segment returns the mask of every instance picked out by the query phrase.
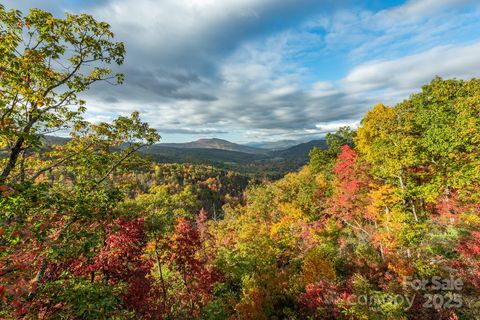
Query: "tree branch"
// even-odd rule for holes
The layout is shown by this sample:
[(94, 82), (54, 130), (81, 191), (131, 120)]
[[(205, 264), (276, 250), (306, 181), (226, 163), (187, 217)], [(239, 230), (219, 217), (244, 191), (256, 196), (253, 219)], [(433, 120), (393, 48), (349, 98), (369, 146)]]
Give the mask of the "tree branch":
[(142, 145), (141, 145), (136, 148), (134, 148), (120, 159), (112, 166), (102, 178), (95, 183), (95, 185), (98, 185), (104, 181), (118, 166), (130, 156), (137, 151), (143, 147), (147, 145), (144, 144)]

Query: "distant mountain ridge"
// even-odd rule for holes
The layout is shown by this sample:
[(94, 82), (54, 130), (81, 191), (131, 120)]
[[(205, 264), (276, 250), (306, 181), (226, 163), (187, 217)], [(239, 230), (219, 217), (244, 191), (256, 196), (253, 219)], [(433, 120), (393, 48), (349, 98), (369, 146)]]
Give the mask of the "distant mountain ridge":
[(280, 140), (276, 141), (261, 141), (255, 142), (255, 141), (244, 144), (244, 145), (256, 148), (266, 149), (273, 150), (283, 150), (300, 144), (305, 142), (307, 141), (299, 140)]
[(183, 143), (159, 143), (155, 145), (162, 147), (167, 147), (183, 149), (215, 149), (231, 151), (247, 153), (252, 154), (264, 154), (270, 151), (265, 149), (234, 143), (226, 140), (215, 138), (211, 138), (209, 139), (200, 139), (195, 141)]
[[(195, 141), (184, 143), (159, 143), (140, 149), (140, 153), (159, 163), (184, 163), (210, 165), (229, 170), (233, 170), (243, 174), (261, 175), (278, 178), (289, 172), (296, 170), (308, 162), (308, 156), (311, 150), (315, 147), (322, 149), (326, 147), (326, 140), (314, 140), (288, 147), (282, 146), (283, 142), (278, 145), (271, 144), (271, 149), (253, 147), (235, 143), (221, 139), (213, 138), (211, 139), (200, 139)], [(65, 143), (70, 139), (60, 137), (50, 136), (46, 136), (42, 139), (45, 146), (60, 145)], [(287, 140), (287, 145), (291, 142)]]
[(308, 142), (298, 144), (293, 146), (286, 149), (279, 150), (270, 152), (270, 154), (284, 158), (292, 158), (301, 157), (308, 160), (308, 155), (312, 149), (316, 147), (320, 149), (325, 149), (327, 146), (326, 140), (313, 140)]
[(213, 165), (220, 168), (236, 171), (243, 174), (263, 174), (267, 176), (279, 178), (288, 172), (296, 170), (308, 162), (308, 156), (313, 147), (326, 148), (326, 140), (314, 140), (287, 148), (278, 150), (272, 149), (263, 149), (240, 145), (219, 139), (201, 139), (190, 143), (170, 144), (172, 143), (159, 143), (143, 149), (140, 152), (150, 157), (155, 161), (161, 163), (184, 163)]

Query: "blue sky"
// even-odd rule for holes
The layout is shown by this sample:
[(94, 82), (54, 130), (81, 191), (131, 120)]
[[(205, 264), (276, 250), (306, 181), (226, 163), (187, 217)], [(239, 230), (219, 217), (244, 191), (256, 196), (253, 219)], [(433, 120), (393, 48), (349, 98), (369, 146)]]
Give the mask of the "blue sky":
[(366, 111), (378, 103), (395, 104), (406, 98), (437, 75), (447, 78), (480, 77), (480, 1), (470, 0), (353, 1), (341, 0), (125, 0), (78, 1), (69, 0), (5, 0), (6, 6), (26, 10), (30, 7), (39, 7), (61, 15), (65, 12), (85, 12), (110, 23), (118, 39), (125, 42), (127, 52), (126, 63), (118, 69), (126, 75), (126, 83), (119, 88), (104, 84), (93, 87), (85, 96), (88, 103), (88, 118), (93, 121), (109, 120), (137, 109), (144, 119), (161, 132), (164, 142), (179, 142), (211, 137), (228, 139), (236, 142), (267, 141), (290, 139), (307, 140), (317, 138), (344, 125), (356, 126)]

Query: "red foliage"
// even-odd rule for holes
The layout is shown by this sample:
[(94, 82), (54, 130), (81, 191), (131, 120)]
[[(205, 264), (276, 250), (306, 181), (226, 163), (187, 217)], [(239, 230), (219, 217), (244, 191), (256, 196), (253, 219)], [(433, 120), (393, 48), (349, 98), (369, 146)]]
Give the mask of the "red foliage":
[(0, 193), (2, 197), (7, 197), (17, 192), (16, 191), (16, 190), (8, 186), (4, 185), (0, 185)]
[[(19, 319), (26, 314), (32, 304), (30, 297), (34, 296), (39, 284), (35, 279), (45, 258), (44, 252), (46, 244), (37, 240), (31, 229), (33, 223), (25, 222), (23, 227), (15, 230), (9, 235), (12, 237), (17, 237), (21, 240), (11, 247), (3, 246), (0, 241), (0, 252), (10, 252), (7, 255), (0, 257), (0, 277), (1, 281), (0, 288), (0, 307), (2, 304), (11, 307), (15, 312)], [(0, 227), (1, 237), (6, 231)], [(7, 188), (2, 188), (5, 192), (9, 192)]]
[(128, 221), (121, 217), (108, 226), (107, 234), (104, 246), (97, 257), (93, 268), (98, 270), (101, 269), (109, 274), (110, 277), (122, 279), (131, 274), (131, 268), (128, 264), (142, 264), (141, 256), (143, 252), (143, 248), (146, 242), (142, 218), (131, 221)]
[(338, 159), (333, 171), (336, 177), (334, 185), (334, 193), (329, 202), (330, 208), (330, 212), (337, 215), (344, 220), (350, 220), (359, 215), (363, 215), (367, 199), (363, 191), (368, 185), (368, 181), (365, 174), (357, 165), (357, 153), (347, 145), (344, 145), (341, 149)]
[(356, 164), (357, 154), (349, 145), (345, 145), (341, 147), (340, 155), (338, 155), (337, 162), (334, 168), (334, 172), (340, 180), (344, 180), (355, 173), (354, 165)]
[(475, 288), (480, 289), (480, 230), (476, 230), (468, 237), (463, 238), (459, 243), (456, 250), (460, 255), (459, 260), (452, 260), (451, 263), (456, 269), (457, 271), (464, 280), (474, 286)]
[(200, 310), (200, 306), (206, 304), (210, 299), (213, 285), (219, 278), (218, 272), (204, 260), (200, 259), (199, 255), (199, 251), (201, 247), (201, 240), (199, 230), (193, 227), (193, 225), (182, 217), (177, 223), (173, 234), (165, 246), (166, 254), (164, 258), (165, 262), (172, 268), (179, 272), (184, 290), (175, 297), (177, 301), (187, 307), (192, 315), (197, 315)]
[(127, 282), (127, 289), (122, 298), (126, 306), (147, 318), (158, 318), (157, 308), (151, 301), (150, 296), (152, 288), (152, 284), (148, 276), (152, 266), (151, 262), (143, 257), (143, 253), (146, 242), (146, 237), (143, 218), (136, 219), (130, 221), (122, 217), (116, 219), (113, 223), (107, 226), (107, 235), (104, 244), (104, 246), (96, 257), (94, 263), (84, 267), (84, 274), (90, 274), (93, 280), (96, 272), (100, 272), (107, 281), (112, 284), (123, 282)]
[(315, 283), (311, 283), (306, 286), (306, 292), (300, 296), (299, 301), (300, 306), (305, 313), (310, 315), (320, 317), (317, 319), (338, 319), (342, 318), (343, 312), (344, 309), (350, 300), (354, 297), (352, 291), (348, 288), (337, 285), (324, 280), (322, 280)]
[(466, 209), (459, 200), (457, 192), (452, 192), (451, 196), (442, 196), (437, 202), (435, 206), (435, 210), (438, 215), (433, 217), (439, 220), (445, 224), (452, 224), (457, 222), (456, 215), (460, 213)]
[(199, 235), (201, 240), (205, 240), (209, 238), (207, 222), (208, 220), (208, 216), (207, 211), (203, 208), (202, 208), (199, 213), (196, 219), (197, 231), (198, 229)]

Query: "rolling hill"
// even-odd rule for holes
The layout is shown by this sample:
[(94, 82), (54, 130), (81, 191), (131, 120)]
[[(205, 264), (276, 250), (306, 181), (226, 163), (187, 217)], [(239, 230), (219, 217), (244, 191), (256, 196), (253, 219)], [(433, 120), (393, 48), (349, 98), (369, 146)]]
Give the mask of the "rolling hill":
[(146, 155), (159, 163), (181, 163), (204, 164), (213, 165), (224, 169), (233, 170), (244, 174), (259, 175), (270, 178), (275, 178), (283, 176), (287, 172), (297, 169), (308, 162), (308, 153), (315, 147), (322, 148), (326, 146), (326, 140), (314, 140), (281, 150), (269, 150), (246, 146), (219, 139), (201, 139), (196, 141), (187, 143), (161, 143), (142, 149), (141, 153)]
[[(268, 178), (279, 178), (288, 172), (296, 170), (308, 162), (308, 153), (315, 147), (326, 148), (326, 140), (314, 140), (289, 147), (278, 148), (282, 144), (271, 144), (270, 146), (277, 148), (270, 149), (256, 147), (243, 145), (220, 139), (212, 138), (214, 139), (200, 139), (195, 141), (184, 143), (160, 143), (141, 149), (140, 153), (159, 163), (184, 163), (208, 165), (212, 165), (224, 169), (236, 171), (243, 174)], [(45, 146), (49, 146), (57, 144), (64, 144), (69, 138), (49, 136), (45, 136), (43, 142)]]
[(302, 143), (288, 148), (275, 151), (272, 151), (268, 154), (271, 156), (283, 158), (288, 159), (292, 159), (307, 160), (309, 152), (315, 147), (322, 149), (327, 148), (326, 140), (313, 140), (308, 142)]
[(304, 142), (306, 141), (290, 140), (279, 140), (277, 141), (255, 141), (247, 143), (244, 145), (256, 148), (267, 149), (272, 151), (275, 150), (283, 150), (289, 148)]

